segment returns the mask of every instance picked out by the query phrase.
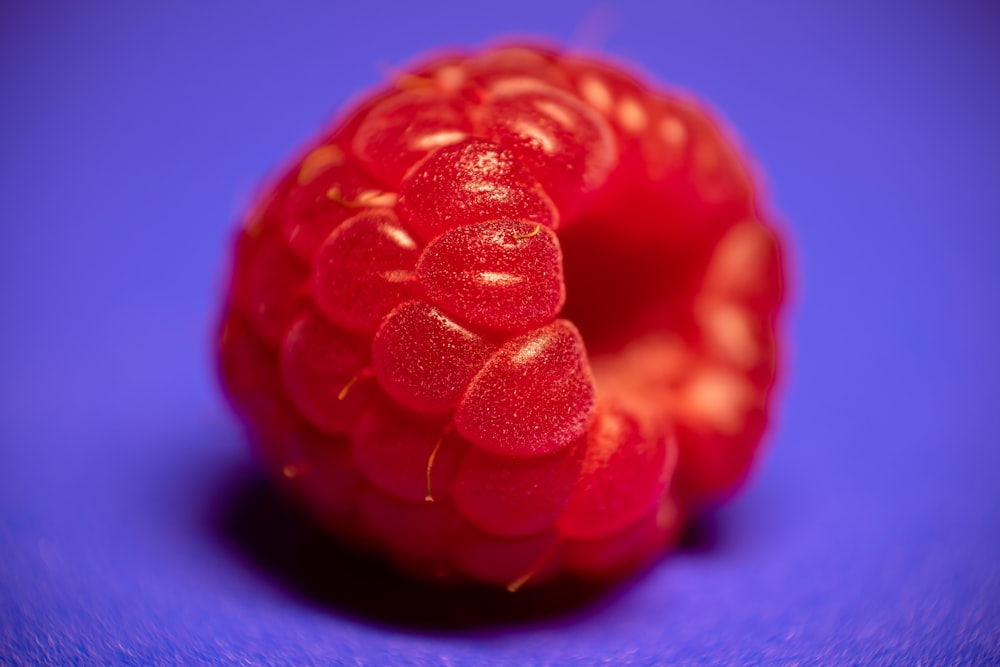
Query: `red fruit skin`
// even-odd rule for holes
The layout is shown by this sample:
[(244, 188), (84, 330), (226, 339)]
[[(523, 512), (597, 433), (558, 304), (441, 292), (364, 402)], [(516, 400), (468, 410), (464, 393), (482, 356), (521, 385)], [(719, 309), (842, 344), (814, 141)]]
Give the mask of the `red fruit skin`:
[(415, 294), (414, 271), (419, 252), (419, 246), (391, 210), (376, 208), (362, 211), (345, 221), (327, 237), (319, 249), (313, 264), (311, 285), (313, 298), (317, 306), (330, 321), (351, 331), (373, 332), (392, 308)]
[(558, 211), (533, 175), (511, 150), (479, 138), (470, 138), (462, 142), (436, 151), (402, 182), (397, 210), (421, 238), (428, 241), (456, 226), (501, 220), (520, 220), (555, 228), (559, 221)]
[(559, 532), (568, 537), (586, 540), (606, 538), (624, 529), (650, 511), (662, 497), (673, 475), (677, 457), (677, 445), (671, 433), (654, 436), (644, 433), (634, 417), (619, 408), (603, 408), (598, 411), (585, 439), (585, 453), (581, 471), (565, 508), (556, 523)]
[(456, 94), (434, 88), (424, 87), (405, 91), (384, 100), (366, 114), (351, 141), (352, 152), (368, 171), (389, 187), (397, 186), (407, 172), (430, 151), (462, 141), (473, 132), (469, 103)]
[(593, 380), (588, 368), (582, 339), (574, 326), (565, 320), (557, 320), (549, 325), (508, 340), (487, 362), (472, 381), (455, 413), (456, 428), (476, 445), (488, 451), (517, 456), (539, 456), (559, 451), (583, 435), (592, 416), (595, 402)]
[(353, 202), (377, 202), (386, 200), (385, 192), (375, 179), (365, 172), (358, 161), (335, 144), (323, 144), (310, 151), (284, 179), (276, 194), (278, 226), (288, 248), (305, 262), (311, 262), (319, 248), (335, 228), (358, 212)]
[(617, 148), (610, 128), (597, 113), (574, 95), (534, 79), (518, 78), (495, 82), (489, 89), (489, 100), (484, 109), (481, 123), (482, 131), (492, 140), (511, 149), (533, 173), (539, 175), (542, 186), (565, 216), (575, 215), (604, 182), (617, 160)]
[(468, 225), (452, 229), (440, 236), (425, 249), (416, 267), (417, 276), (429, 299), (471, 324), (490, 329), (517, 332), (533, 329), (553, 320), (562, 308), (565, 300), (561, 250), (556, 236), (550, 229), (524, 222), (501, 221)]
[(527, 536), (541, 532), (552, 526), (564, 512), (580, 476), (588, 439), (581, 437), (569, 446), (553, 454), (537, 457), (510, 456), (488, 452), (476, 447), (470, 447), (459, 465), (452, 491), (458, 512), (477, 528), (495, 535), (513, 537)]
[(323, 525), (350, 545), (379, 554), (406, 573), (432, 581), (472, 581), (515, 590), (565, 576), (604, 580), (626, 576), (658, 558), (700, 512), (732, 494), (749, 473), (774, 410), (773, 390), (782, 353), (780, 326), (785, 292), (783, 245), (753, 177), (753, 168), (713, 114), (688, 96), (660, 89), (615, 65), (536, 46), (515, 45), (441, 56), (413, 66), (321, 133), (256, 205), (237, 236), (219, 336), (218, 357), (222, 385), (266, 472)]
[[(456, 466), (467, 445), (459, 438), (448, 432), (442, 419), (413, 414), (388, 400), (375, 400), (364, 414), (351, 436), (351, 447), (359, 468), (373, 485), (387, 494), (412, 503), (428, 502), (428, 497), (436, 501), (449, 496)], [(427, 466), (430, 457), (434, 455), (434, 466)]]
[(370, 382), (364, 382), (343, 396), (343, 388), (364, 369), (370, 365), (370, 344), (365, 338), (334, 326), (316, 312), (308, 311), (300, 316), (288, 330), (279, 352), (279, 360), (284, 388), (301, 415), (319, 429), (332, 435), (345, 435), (350, 433), (373, 390)]
[(487, 339), (465, 327), (426, 301), (413, 300), (403, 303), (386, 316), (372, 343), (375, 374), (384, 390), (397, 402), (415, 412), (429, 414), (444, 414), (452, 411), (464, 394), (470, 383), (497, 347)]

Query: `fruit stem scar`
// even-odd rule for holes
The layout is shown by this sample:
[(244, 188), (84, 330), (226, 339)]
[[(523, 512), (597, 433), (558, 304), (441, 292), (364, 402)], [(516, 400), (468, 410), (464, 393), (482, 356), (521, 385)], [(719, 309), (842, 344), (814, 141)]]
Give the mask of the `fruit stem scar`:
[(401, 90), (420, 90), (434, 87), (435, 81), (432, 77), (420, 76), (405, 73), (395, 75), (393, 83)]
[(444, 434), (437, 440), (437, 441), (428, 459), (426, 470), (426, 480), (427, 492), (425, 498), (425, 502), (434, 502), (431, 486), (432, 486), (431, 477), (432, 467), (436, 457), (442, 445), (444, 438)]
[(359, 208), (363, 206), (363, 204), (356, 200), (351, 200), (344, 197), (340, 190), (339, 186), (335, 185), (327, 190), (326, 194), (326, 198), (348, 208)]
[(454, 429), (454, 423), (450, 421), (443, 426), (440, 436), (435, 444), (429, 457), (426, 468), (426, 484), (427, 492), (425, 498), (425, 502), (434, 502), (432, 491), (432, 484), (431, 477), (432, 467), (445, 438)]
[(536, 224), (533, 230), (526, 234), (514, 234), (512, 239), (517, 240), (534, 237), (540, 232), (541, 224)]
[(505, 586), (506, 590), (511, 593), (515, 593), (526, 583), (532, 578), (537, 575), (544, 565), (552, 559), (561, 545), (561, 541), (557, 539), (545, 549), (541, 555), (529, 568), (526, 572)]
[(297, 176), (297, 183), (300, 185), (305, 185), (309, 183), (321, 172), (329, 167), (343, 164), (345, 156), (341, 148), (335, 145), (322, 146), (311, 152), (303, 161)]
[(327, 190), (326, 195), (327, 199), (328, 199), (346, 206), (350, 207), (351, 203), (344, 198), (341, 193), (339, 186), (333, 186)]
[(345, 400), (350, 391), (358, 381), (371, 375), (372, 371), (369, 369), (364, 369), (353, 376), (347, 382), (337, 395), (338, 400), (341, 401)]
[(290, 480), (300, 476), (309, 472), (309, 467), (307, 463), (288, 463), (282, 467), (281, 472), (284, 477)]
[(367, 190), (360, 192), (355, 199), (349, 199), (345, 197), (341, 191), (339, 186), (335, 185), (326, 191), (325, 198), (348, 208), (355, 209), (369, 207), (390, 207), (396, 204), (396, 193), (377, 190)]
[(341, 401), (345, 400), (351, 388), (356, 384), (359, 378), (356, 374), (347, 382), (338, 394), (337, 398)]
[(429, 88), (435, 86), (435, 80), (432, 76), (411, 74), (389, 63), (382, 63), (378, 64), (378, 69), (381, 70), (381, 74), (400, 90), (417, 90)]

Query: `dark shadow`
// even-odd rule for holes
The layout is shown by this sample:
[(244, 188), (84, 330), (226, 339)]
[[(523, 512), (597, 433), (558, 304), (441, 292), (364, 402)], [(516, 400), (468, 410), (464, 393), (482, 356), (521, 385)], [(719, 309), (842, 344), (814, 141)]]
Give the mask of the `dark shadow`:
[(520, 626), (566, 623), (609, 605), (643, 574), (610, 587), (575, 581), (564, 581), (513, 593), (474, 585), (443, 587), (420, 583), (401, 575), (375, 557), (356, 552), (338, 542), (259, 476), (245, 475), (224, 497), (215, 527), (221, 537), (251, 563), (298, 597), (322, 607), (371, 624), (425, 633), (473, 634)]
[(704, 512), (697, 521), (690, 524), (685, 530), (675, 548), (678, 552), (696, 554), (705, 554), (716, 551), (720, 548), (720, 542), (722, 538), (720, 523), (716, 513), (712, 512)]

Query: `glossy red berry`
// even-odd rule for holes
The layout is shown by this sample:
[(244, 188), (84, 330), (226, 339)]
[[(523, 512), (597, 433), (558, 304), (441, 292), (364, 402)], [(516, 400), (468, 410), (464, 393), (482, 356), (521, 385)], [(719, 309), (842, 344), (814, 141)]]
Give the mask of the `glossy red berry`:
[(732, 492), (748, 473), (768, 422), (780, 349), (776, 334), (783, 297), (781, 245), (744, 159), (709, 111), (688, 99), (651, 86), (606, 63), (530, 47), (507, 47), (445, 56), (411, 68), (326, 132), (264, 196), (239, 233), (218, 350), (223, 384), (266, 469), (329, 529), (358, 548), (377, 551), (410, 575), (427, 578), (468, 579), (515, 589), (566, 575), (596, 578), (620, 577), (656, 556), (676, 539), (687, 518)]

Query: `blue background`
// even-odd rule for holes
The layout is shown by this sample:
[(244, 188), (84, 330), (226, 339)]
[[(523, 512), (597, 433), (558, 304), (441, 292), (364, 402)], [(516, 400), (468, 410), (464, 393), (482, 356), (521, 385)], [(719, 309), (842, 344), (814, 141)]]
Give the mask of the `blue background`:
[[(0, 663), (447, 664), (1000, 664), (1000, 314), (997, 254), (1000, 249), (1000, 45), (1000, 5), (988, 1), (688, 2), (597, 4), (511, 0), (496, 3), (232, 2), (208, 3), (3, 3), (0, 24)], [(211, 366), (211, 334), (234, 224), (260, 182), (337, 108), (381, 79), (379, 65), (399, 65), (440, 44), (477, 44), (511, 32), (544, 35), (634, 60), (651, 74), (697, 92), (722, 111), (766, 168), (775, 204), (790, 225), (798, 286), (790, 319), (793, 359), (776, 428), (752, 483), (679, 551), (610, 591), (563, 591), (565, 598), (499, 598), (419, 589), (339, 552), (293, 513), (253, 473), (241, 435), (219, 396)]]

